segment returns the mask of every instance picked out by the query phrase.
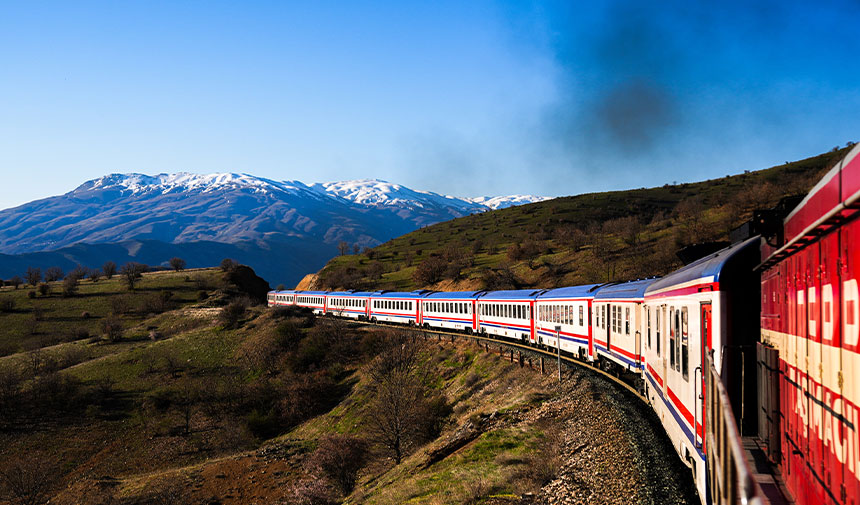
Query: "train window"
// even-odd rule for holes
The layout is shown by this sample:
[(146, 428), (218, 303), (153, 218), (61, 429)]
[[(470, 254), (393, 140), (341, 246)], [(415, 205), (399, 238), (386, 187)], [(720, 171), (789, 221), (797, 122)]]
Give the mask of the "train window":
[(651, 344), (651, 316), (649, 307), (645, 307), (646, 322), (647, 328), (647, 349), (651, 349), (652, 345)]
[(670, 307), (669, 314), (669, 333), (670, 343), (669, 347), (670, 361), (670, 366), (672, 369), (676, 369), (676, 356), (675, 352), (676, 348), (676, 333), (677, 329), (675, 319), (675, 311), (673, 307)]
[(584, 326), (584, 307), (580, 305), (579, 308), (579, 324), (580, 326)]
[(630, 335), (630, 308), (626, 306), (625, 311), (625, 333), (626, 335)]
[(676, 371), (680, 371), (680, 359), (681, 337), (680, 310), (675, 310), (675, 314), (674, 319), (676, 339), (675, 354), (675, 367)]
[(687, 381), (689, 380), (688, 347), (688, 335), (687, 331), (688, 325), (688, 312), (687, 307), (682, 307), (681, 312), (681, 369), (683, 378)]

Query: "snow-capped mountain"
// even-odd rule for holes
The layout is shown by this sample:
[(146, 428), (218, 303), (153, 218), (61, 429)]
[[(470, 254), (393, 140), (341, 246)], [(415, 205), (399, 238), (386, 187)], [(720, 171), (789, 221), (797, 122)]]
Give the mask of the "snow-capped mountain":
[[(86, 182), (71, 192), (0, 211), (0, 254), (18, 254), (57, 250), (81, 244), (137, 244), (128, 247), (131, 258), (141, 243), (164, 244), (147, 250), (167, 250), (171, 244), (213, 243), (230, 244), (259, 256), (276, 248), (281, 255), (289, 243), (292, 258), (281, 260), (284, 265), (302, 259), (287, 276), (284, 272), (260, 272), (267, 279), (291, 281), (297, 276), (318, 269), (335, 253), (337, 244), (342, 241), (362, 247), (375, 245), (423, 226), (482, 211), (545, 199), (541, 197), (521, 196), (467, 199), (420, 191), (378, 180), (345, 181), (308, 185), (299, 181), (277, 181), (244, 174), (227, 173), (205, 174), (176, 173), (151, 176), (140, 174), (113, 174)], [(250, 258), (236, 257), (240, 261), (254, 265)], [(189, 265), (199, 264), (194, 258), (188, 257)], [(0, 260), (0, 275), (7, 275), (3, 268)], [(94, 254), (90, 246), (87, 258)]]
[(477, 197), (467, 199), (471, 202), (494, 210), (532, 203), (551, 199), (550, 197), (546, 197), (529, 195), (509, 195), (511, 196), (483, 197)]

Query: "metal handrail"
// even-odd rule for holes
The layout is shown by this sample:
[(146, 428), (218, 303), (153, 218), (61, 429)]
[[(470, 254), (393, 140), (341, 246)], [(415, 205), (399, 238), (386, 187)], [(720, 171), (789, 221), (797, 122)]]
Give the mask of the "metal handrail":
[(706, 355), (707, 370), (706, 376), (707, 404), (706, 442), (709, 477), (708, 487), (712, 503), (716, 505), (762, 505), (762, 491), (754, 480), (744, 451), (727, 392), (714, 365), (712, 355)]

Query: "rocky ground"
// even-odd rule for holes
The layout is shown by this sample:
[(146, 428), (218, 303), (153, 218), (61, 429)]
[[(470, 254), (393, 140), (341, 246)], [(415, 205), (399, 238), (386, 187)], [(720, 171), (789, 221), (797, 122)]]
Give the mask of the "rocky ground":
[(534, 416), (547, 416), (563, 420), (563, 431), (558, 475), (531, 499), (531, 503), (566, 504), (698, 504), (698, 500), (689, 471), (680, 463), (654, 413), (637, 398), (598, 375), (583, 371), (573, 370), (557, 395), (530, 414)]

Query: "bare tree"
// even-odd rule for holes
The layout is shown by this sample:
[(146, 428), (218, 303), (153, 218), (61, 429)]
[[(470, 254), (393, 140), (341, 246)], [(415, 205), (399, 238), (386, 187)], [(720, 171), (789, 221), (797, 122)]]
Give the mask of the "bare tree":
[(12, 503), (19, 505), (40, 505), (48, 502), (50, 491), (56, 483), (58, 473), (48, 458), (43, 459), (33, 455), (28, 455), (5, 462), (0, 468), (0, 486), (6, 498)]
[(178, 257), (174, 257), (169, 260), (170, 266), (177, 272), (184, 270), (186, 266), (186, 261), (183, 259)]
[(84, 279), (88, 275), (89, 271), (88, 269), (78, 264), (72, 271), (68, 273), (66, 277), (72, 277), (78, 280)]
[(356, 243), (356, 244), (353, 245), (353, 254), (357, 255), (358, 254), (359, 254), (361, 249), (360, 245)]
[(110, 279), (117, 273), (117, 268), (116, 264), (112, 261), (108, 261), (103, 264), (102, 269), (106, 278)]
[(42, 278), (42, 274), (39, 268), (28, 267), (28, 268), (25, 274), (27, 281), (30, 285), (34, 287), (38, 285)]
[(195, 383), (187, 377), (181, 380), (172, 394), (172, 404), (174, 408), (181, 417), (183, 421), (183, 432), (186, 436), (191, 434), (192, 428), (192, 420), (193, 416), (196, 411), (198, 401), (201, 395), (199, 390)]
[(44, 277), (46, 282), (51, 282), (59, 280), (63, 278), (64, 276), (63, 270), (59, 267), (53, 266), (55, 267), (49, 267), (45, 272)]
[(344, 241), (340, 241), (338, 244), (338, 249), (341, 256), (346, 255), (349, 249), (349, 245), (348, 243)]
[(127, 285), (129, 290), (134, 290), (137, 282), (148, 269), (146, 265), (134, 262), (127, 262), (120, 269), (120, 273), (123, 277)]
[(98, 282), (102, 275), (102, 271), (98, 269), (93, 268), (88, 270), (88, 275), (93, 283), (94, 283)]
[(428, 422), (438, 422), (431, 413), (428, 400), (429, 387), (425, 384), (420, 356), (421, 346), (413, 333), (393, 333), (388, 336), (386, 345), (370, 366), (369, 372), (371, 397), (368, 419), (368, 432), (373, 440), (390, 450), (395, 462), (399, 464), (407, 452), (426, 439)]
[(13, 287), (16, 291), (21, 284), (22, 284), (22, 280), (20, 276), (16, 275), (12, 277), (7, 281), (7, 284), (13, 286)]

